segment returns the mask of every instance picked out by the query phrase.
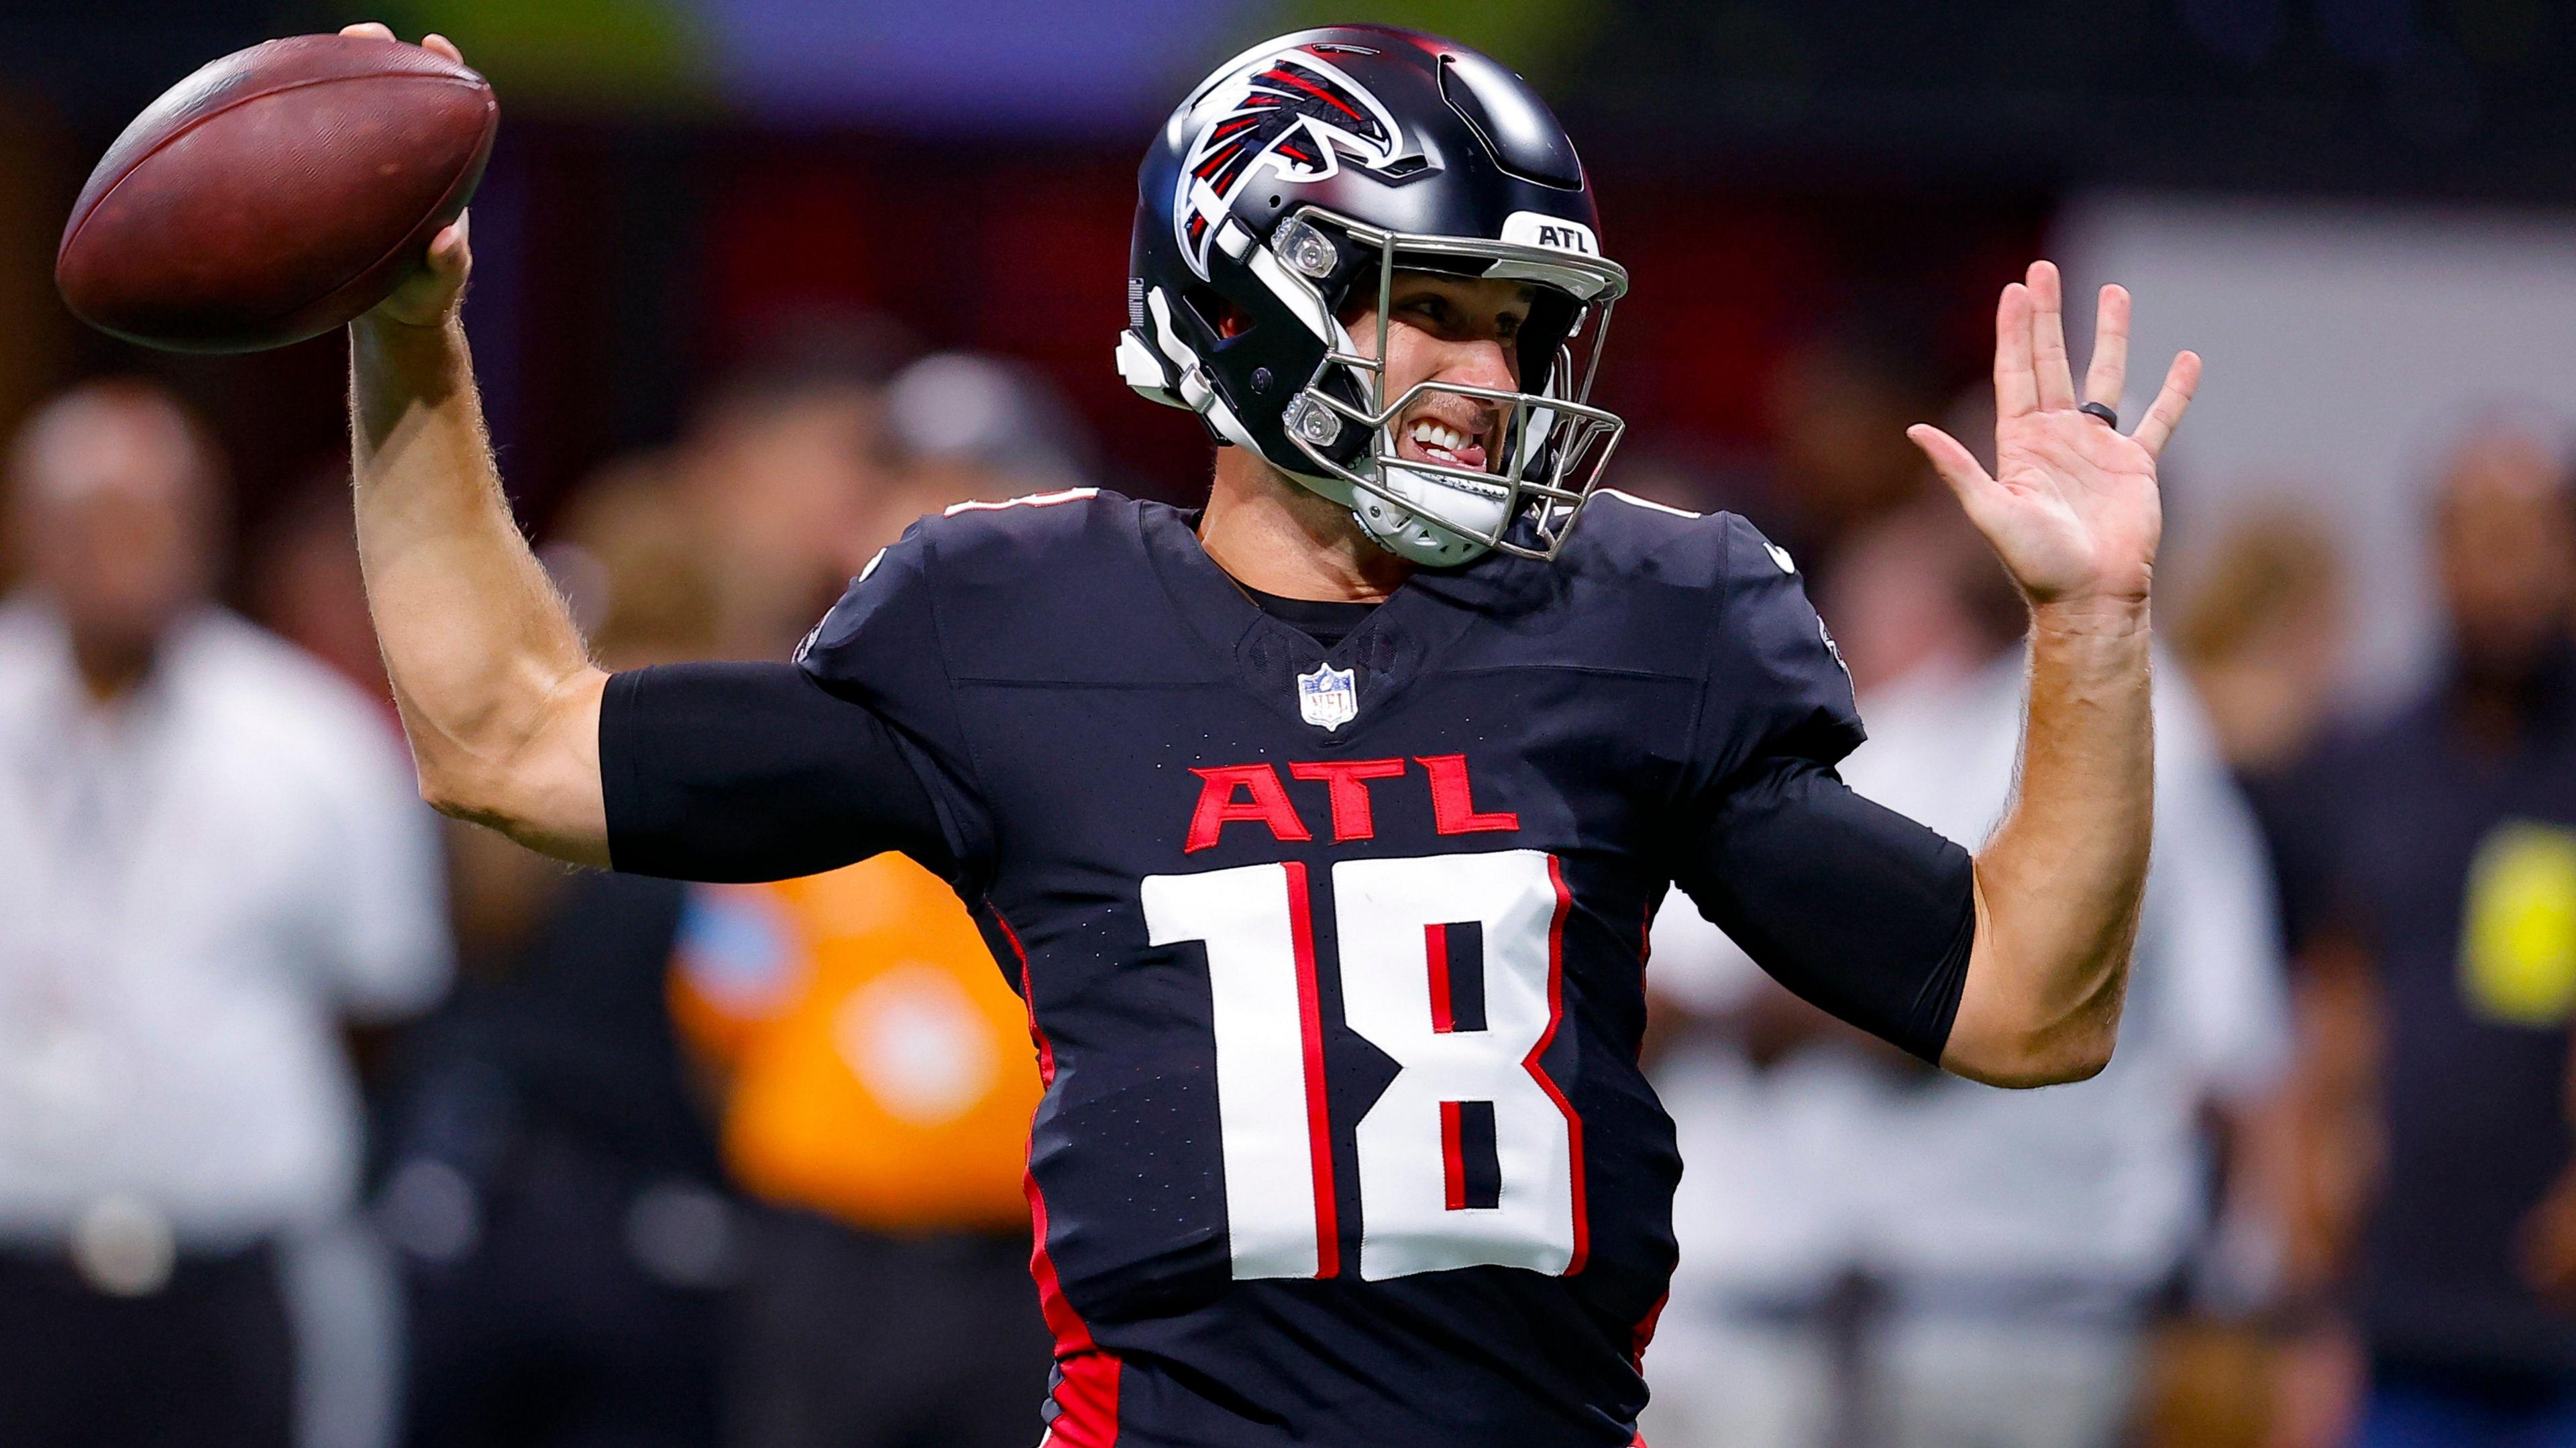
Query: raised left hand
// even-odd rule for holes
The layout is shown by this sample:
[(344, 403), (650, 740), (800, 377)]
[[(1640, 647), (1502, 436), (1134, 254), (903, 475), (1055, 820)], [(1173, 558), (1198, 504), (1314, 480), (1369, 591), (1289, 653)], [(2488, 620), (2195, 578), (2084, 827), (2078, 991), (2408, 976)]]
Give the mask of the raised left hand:
[(2187, 408), (2200, 377), (2201, 359), (2189, 350), (2177, 355), (2155, 400), (2130, 435), (2077, 407), (2086, 400), (2117, 408), (2125, 380), (2131, 298), (2116, 284), (2101, 290), (2094, 349), (2082, 398), (2075, 391), (2063, 330), (2059, 273), (2052, 263), (2033, 263), (2025, 281), (2006, 286), (1999, 301), (1994, 377), (1997, 406), (1997, 468), (1991, 477), (1963, 445), (1938, 428), (1920, 424), (1908, 430), (2035, 607), (2083, 611), (2144, 605), (2162, 525), (2156, 473), (2158, 456)]

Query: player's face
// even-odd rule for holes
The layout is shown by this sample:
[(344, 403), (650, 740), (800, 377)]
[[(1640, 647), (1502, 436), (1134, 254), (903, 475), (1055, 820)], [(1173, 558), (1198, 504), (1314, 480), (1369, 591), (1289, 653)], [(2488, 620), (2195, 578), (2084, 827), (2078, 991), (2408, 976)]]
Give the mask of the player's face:
[[(1398, 271), (1391, 289), (1384, 394), (1391, 399), (1426, 381), (1505, 390), (1518, 389), (1518, 336), (1529, 315), (1534, 294), (1525, 283)], [(1510, 409), (1484, 400), (1435, 391), (1425, 395), (1395, 421), (1399, 456), (1409, 459), (1490, 472), (1500, 448)], [(1371, 354), (1377, 345), (1378, 319), (1373, 297), (1345, 323), (1362, 352)]]

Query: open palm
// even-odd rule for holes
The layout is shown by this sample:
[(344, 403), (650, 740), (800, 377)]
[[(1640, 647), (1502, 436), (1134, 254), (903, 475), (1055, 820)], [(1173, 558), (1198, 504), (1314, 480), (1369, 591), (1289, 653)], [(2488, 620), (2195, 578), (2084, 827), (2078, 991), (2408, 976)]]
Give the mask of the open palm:
[(2085, 401), (2116, 409), (2126, 378), (2130, 299), (2124, 288), (2108, 285), (2101, 290), (2094, 348), (2082, 398), (2076, 393), (2064, 337), (2059, 273), (2051, 262), (2033, 263), (2026, 280), (2005, 287), (1998, 305), (1994, 379), (1997, 402), (1996, 469), (1991, 477), (1959, 441), (1927, 424), (1909, 430), (2033, 604), (2136, 603), (2147, 598), (2161, 526), (2156, 464), (2197, 387), (2202, 363), (2193, 352), (2178, 353), (2156, 398), (2133, 433), (2124, 435), (2100, 417), (2078, 410)]

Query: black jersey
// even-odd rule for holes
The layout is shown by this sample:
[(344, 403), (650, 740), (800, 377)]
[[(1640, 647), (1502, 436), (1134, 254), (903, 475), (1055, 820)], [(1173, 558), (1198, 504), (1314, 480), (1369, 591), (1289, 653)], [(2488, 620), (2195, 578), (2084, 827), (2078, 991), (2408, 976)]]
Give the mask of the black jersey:
[(795, 872), (900, 847), (956, 884), (1027, 1003), (1044, 1090), (1028, 1150), (1037, 1282), (1060, 1356), (1047, 1416), (1062, 1448), (1318, 1443), (1400, 1448), (1629, 1444), (1645, 1393), (1636, 1365), (1673, 1266), (1674, 1134), (1638, 1066), (1648, 923), (1672, 881), (1796, 991), (1922, 1056), (1938, 1058), (1962, 984), (1973, 919), (1966, 853), (1848, 793), (1830, 769), (1861, 737), (1848, 682), (1786, 559), (1746, 524), (1601, 494), (1555, 564), (1494, 555), (1458, 572), (1421, 572), (1331, 647), (1264, 611), (1200, 549), (1190, 513), (1085, 490), (927, 519), (869, 567), (798, 653), (802, 671), (653, 670), (614, 681), (601, 727), (613, 855), (621, 867), (710, 877)]

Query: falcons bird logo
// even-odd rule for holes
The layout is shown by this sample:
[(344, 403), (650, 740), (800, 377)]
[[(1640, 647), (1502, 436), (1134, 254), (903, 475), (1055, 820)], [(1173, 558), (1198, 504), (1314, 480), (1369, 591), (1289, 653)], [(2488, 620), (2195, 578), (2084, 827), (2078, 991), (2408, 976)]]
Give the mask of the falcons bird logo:
[(1207, 254), (1213, 232), (1245, 181), (1265, 166), (1286, 184), (1319, 182), (1338, 173), (1344, 153), (1365, 169), (1382, 170), (1394, 164), (1403, 145), (1393, 115), (1372, 95), (1322, 56), (1329, 47), (1300, 47), (1259, 57), (1246, 64), (1218, 95), (1232, 98), (1201, 131), (1185, 159), (1174, 209), (1177, 240), (1200, 277), (1208, 276)]

